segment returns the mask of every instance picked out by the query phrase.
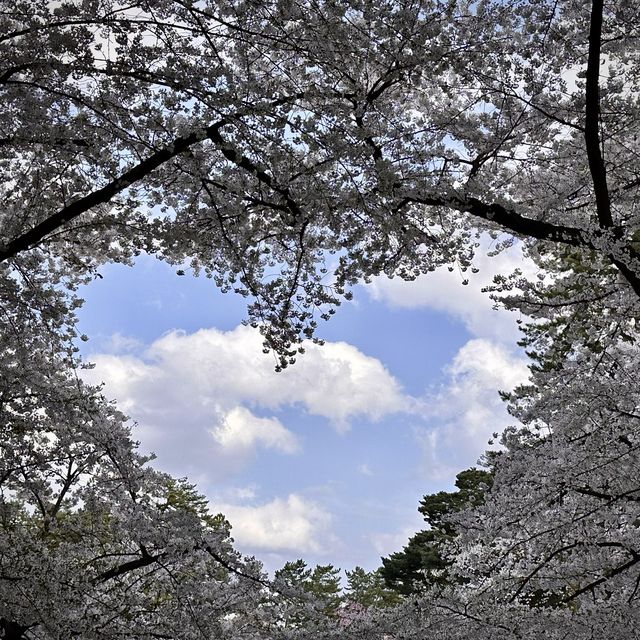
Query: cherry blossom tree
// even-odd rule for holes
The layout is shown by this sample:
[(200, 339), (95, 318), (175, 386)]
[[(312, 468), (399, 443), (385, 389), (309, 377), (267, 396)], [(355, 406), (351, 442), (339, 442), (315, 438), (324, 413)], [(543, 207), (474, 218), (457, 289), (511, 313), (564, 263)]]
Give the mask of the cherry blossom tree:
[(594, 637), (605, 633), (622, 638), (633, 623), (639, 576), (637, 457), (636, 324), (640, 286), (638, 215), (638, 9), (633, 1), (515, 0), (286, 1), (98, 0), (45, 3), (18, 0), (0, 12), (0, 193), (0, 235), (2, 494), (0, 626), (6, 638), (84, 636), (256, 636), (281, 605), (255, 604), (272, 596), (258, 565), (236, 556), (223, 521), (209, 519), (193, 490), (145, 467), (115, 409), (79, 381), (74, 310), (80, 302), (74, 293), (108, 262), (130, 263), (144, 251), (250, 297), (248, 316), (285, 367), (354, 283), (383, 274), (411, 279), (442, 265), (472, 270), (479, 233), (508, 233), (540, 267), (540, 282), (498, 278), (503, 303), (533, 318), (523, 339), (534, 360), (531, 384), (510, 396), (512, 411), (524, 425), (503, 435), (504, 450), (486, 503), (459, 516), (454, 564), (462, 584), (383, 613), (373, 627), (350, 625), (343, 633), (422, 637), (425, 624), (455, 637)]
[(190, 486), (145, 466), (146, 459), (137, 454), (122, 415), (97, 393), (51, 361), (39, 347), (20, 363), (32, 368), (28, 389), (15, 365), (23, 345), (14, 348), (4, 345), (0, 389), (0, 631), (6, 639), (79, 637), (140, 638), (256, 637), (270, 616), (268, 603), (272, 596), (259, 562), (245, 559), (232, 549), (229, 526), (222, 516), (209, 516), (205, 502)]
[[(286, 360), (301, 335), (311, 335), (318, 316), (328, 313), (348, 284), (384, 272), (409, 278), (452, 261), (468, 268), (477, 230), (500, 228), (535, 243), (545, 241), (593, 252), (638, 293), (633, 208), (638, 177), (634, 170), (635, 101), (629, 94), (635, 75), (630, 44), (637, 17), (632, 2), (604, 8), (598, 1), (590, 8), (574, 2), (342, 2), (199, 2), (165, 0), (121, 5), (107, 1), (36, 6), (20, 2), (2, 16), (2, 91), (6, 107), (1, 125), (4, 189), (2, 264), (10, 265), (26, 253), (53, 260), (60, 268), (89, 273), (106, 260), (126, 261), (143, 250), (212, 276), (220, 287), (252, 295), (249, 317)], [(280, 276), (264, 277), (280, 266)]]

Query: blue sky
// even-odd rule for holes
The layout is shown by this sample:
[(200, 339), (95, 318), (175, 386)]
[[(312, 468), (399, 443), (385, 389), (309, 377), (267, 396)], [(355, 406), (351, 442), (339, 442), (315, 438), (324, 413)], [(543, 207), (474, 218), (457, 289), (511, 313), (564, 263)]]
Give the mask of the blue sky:
[(379, 557), (399, 549), (422, 524), (416, 508), (423, 494), (451, 487), (456, 473), (475, 463), (491, 433), (511, 423), (497, 396), (497, 388), (506, 389), (526, 377), (525, 361), (515, 346), (516, 334), (514, 314), (492, 310), (492, 302), (479, 290), (496, 273), (527, 266), (516, 247), (494, 259), (478, 256), (479, 274), (463, 287), (461, 274), (442, 270), (411, 283), (382, 279), (355, 290), (354, 301), (343, 305), (329, 322), (321, 325), (318, 335), (327, 341), (324, 347), (310, 347), (294, 366), (276, 375), (272, 356), (262, 354), (259, 335), (240, 323), (245, 316), (245, 301), (235, 295), (219, 293), (209, 279), (175, 275), (175, 269), (145, 256), (134, 267), (110, 266), (82, 294), (86, 302), (80, 313), (80, 329), (90, 337), (82, 353), (97, 366), (86, 374), (91, 383), (105, 382), (105, 393), (139, 424), (133, 432), (143, 451), (157, 453), (156, 466), (177, 476), (188, 476), (211, 501), (212, 509), (227, 514), (238, 549), (261, 558), (270, 571), (295, 558), (347, 568), (359, 565), (371, 570), (379, 565)]

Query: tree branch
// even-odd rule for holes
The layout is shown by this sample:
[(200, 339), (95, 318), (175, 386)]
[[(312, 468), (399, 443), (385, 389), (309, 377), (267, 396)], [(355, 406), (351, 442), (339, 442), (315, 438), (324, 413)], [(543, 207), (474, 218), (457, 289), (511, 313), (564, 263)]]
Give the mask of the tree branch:
[(302, 217), (303, 213), (298, 204), (292, 199), (288, 188), (284, 188), (277, 185), (271, 176), (247, 157), (239, 153), (226, 142), (217, 128), (209, 137), (213, 142), (217, 144), (225, 158), (240, 168), (255, 176), (258, 180), (274, 191), (282, 196), (286, 203), (287, 208), (295, 218)]
[(34, 625), (24, 626), (3, 617), (0, 620), (0, 629), (2, 632), (2, 638), (5, 640), (23, 640), (25, 632), (29, 630)]
[(404, 198), (393, 211), (398, 211), (408, 204), (413, 203), (450, 208), (492, 222), (506, 230), (518, 235), (595, 251), (606, 256), (620, 271), (640, 300), (640, 278), (628, 264), (640, 264), (640, 256), (636, 250), (628, 244), (615, 255), (604, 250), (602, 244), (612, 240), (619, 240), (623, 232), (620, 227), (603, 228), (601, 231), (589, 232), (580, 228), (554, 224), (525, 217), (515, 211), (497, 203), (487, 203), (473, 197), (464, 197), (456, 195), (448, 197), (431, 196), (427, 197), (413, 196)]
[(100, 204), (108, 202), (115, 196), (131, 185), (147, 176), (154, 170), (174, 157), (182, 153), (195, 144), (211, 137), (226, 123), (224, 119), (199, 132), (194, 132), (186, 136), (176, 138), (173, 143), (159, 150), (124, 173), (118, 178), (101, 188), (69, 204), (25, 233), (4, 245), (0, 250), (0, 263), (37, 244), (47, 235), (61, 226)]
[(612, 503), (618, 501), (640, 502), (640, 497), (632, 495), (639, 492), (640, 488), (635, 488), (633, 489), (618, 495), (610, 494), (596, 490), (588, 486), (584, 486), (580, 487), (571, 487), (570, 489), (575, 492), (582, 495), (593, 497), (608, 501)]
[(580, 588), (573, 593), (562, 600), (563, 603), (569, 603), (588, 591), (592, 591), (599, 585), (629, 569), (640, 562), (640, 556), (636, 551), (625, 546), (620, 543), (612, 542), (608, 543), (596, 543), (600, 547), (607, 547), (620, 548), (630, 554), (631, 558), (626, 562), (611, 569), (603, 576), (592, 581), (583, 587)]
[(603, 19), (603, 0), (593, 0), (592, 5), (589, 39), (589, 48), (586, 75), (585, 106), (585, 120), (584, 137), (589, 166), (593, 184), (599, 223), (602, 228), (608, 228), (613, 226), (613, 222), (606, 176), (606, 170), (600, 147), (600, 137), (599, 133), (600, 119), (599, 88), (599, 75), (602, 25)]
[[(302, 213), (298, 205), (291, 197), (288, 189), (278, 186), (271, 176), (245, 156), (230, 147), (220, 134), (220, 129), (229, 123), (231, 117), (239, 117), (240, 114), (234, 114), (202, 129), (177, 138), (170, 144), (154, 153), (105, 186), (69, 204), (17, 238), (0, 245), (0, 263), (1, 263), (34, 246), (55, 230), (96, 206), (107, 202), (133, 184), (143, 179), (156, 169), (173, 158), (183, 153), (196, 144), (209, 139), (218, 146), (225, 158), (256, 177), (261, 182), (282, 196), (294, 217), (298, 217)], [(286, 96), (273, 101), (269, 106), (276, 107), (301, 97), (302, 93), (291, 96)]]
[(527, 237), (574, 246), (580, 248), (590, 248), (595, 249), (593, 242), (581, 228), (560, 225), (556, 225), (522, 216), (514, 210), (497, 203), (486, 203), (476, 198), (455, 195), (448, 197), (431, 196), (427, 197), (413, 196), (404, 198), (394, 211), (398, 211), (408, 204), (415, 203), (424, 205), (450, 208), (494, 223), (513, 233)]
[(114, 567), (98, 575), (93, 581), (95, 583), (103, 583), (109, 580), (134, 570), (148, 566), (159, 560), (163, 555), (154, 556), (143, 550), (141, 557)]
[(556, 549), (551, 553), (526, 576), (524, 576), (518, 588), (509, 600), (510, 603), (514, 603), (527, 585), (535, 576), (542, 569), (553, 559), (560, 554), (573, 549), (581, 544), (580, 542), (574, 542), (560, 547)]
[(246, 573), (233, 566), (223, 558), (209, 546), (205, 546), (204, 549), (207, 553), (223, 567), (229, 571), (243, 578), (259, 584), (268, 588), (274, 589), (272, 584), (259, 578)]

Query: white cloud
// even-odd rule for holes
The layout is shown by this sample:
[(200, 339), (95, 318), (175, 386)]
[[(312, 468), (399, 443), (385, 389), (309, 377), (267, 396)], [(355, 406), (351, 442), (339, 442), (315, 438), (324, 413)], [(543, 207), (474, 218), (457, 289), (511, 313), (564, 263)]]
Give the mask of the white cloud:
[(227, 413), (219, 424), (210, 431), (214, 439), (223, 449), (231, 451), (244, 451), (251, 450), (258, 444), (277, 450), (283, 453), (290, 454), (296, 453), (300, 447), (294, 434), (287, 430), (277, 418), (260, 418), (253, 415), (250, 411), (243, 407), (236, 407)]
[[(393, 307), (413, 309), (418, 308), (429, 308), (449, 314), (461, 321), (472, 335), (510, 343), (514, 343), (520, 335), (515, 322), (516, 315), (503, 309), (494, 309), (494, 304), (487, 293), (483, 293), (482, 289), (492, 284), (494, 276), (500, 274), (508, 275), (518, 268), (528, 277), (535, 277), (538, 271), (533, 263), (523, 257), (521, 250), (517, 245), (505, 250), (493, 257), (486, 255), (490, 247), (485, 240), (474, 261), (474, 267), (479, 269), (478, 273), (467, 272), (461, 273), (457, 270), (450, 272), (445, 266), (433, 272), (419, 277), (413, 281), (404, 281), (398, 278), (390, 279), (385, 276), (376, 277), (367, 288), (370, 295), (376, 300), (382, 301)], [(469, 280), (467, 285), (462, 284), (463, 279)]]
[[(494, 432), (501, 432), (516, 420), (507, 413), (506, 406), (497, 394), (499, 390), (509, 391), (528, 378), (527, 360), (515, 348), (515, 343), (521, 335), (517, 328), (516, 314), (502, 309), (494, 309), (494, 302), (482, 289), (491, 285), (495, 275), (508, 275), (519, 269), (524, 277), (534, 280), (540, 272), (537, 266), (523, 255), (521, 246), (517, 244), (493, 257), (487, 255), (491, 247), (486, 236), (482, 241), (473, 264), (479, 273), (450, 271), (445, 267), (410, 282), (382, 277), (374, 279), (368, 290), (373, 298), (398, 308), (429, 308), (446, 313), (461, 321), (474, 338), (464, 345), (444, 372), (446, 379), (440, 389), (426, 395), (423, 413), (431, 426), (415, 426), (416, 434), (425, 454), (425, 464), (430, 479), (440, 481), (450, 480), (462, 469), (476, 462), (480, 454), (487, 449), (488, 442)], [(462, 278), (470, 280), (468, 285), (461, 285)]]
[(97, 355), (88, 359), (96, 364), (95, 368), (81, 371), (84, 379), (91, 384), (98, 384), (105, 383), (109, 395), (117, 398), (119, 409), (125, 412), (129, 412), (136, 407), (136, 389), (145, 386), (156, 376), (156, 372), (152, 366), (148, 365), (138, 358), (131, 355)]
[(345, 342), (328, 343), (322, 346), (307, 343), (305, 352), (294, 366), (280, 373), (274, 372), (274, 359), (262, 352), (262, 341), (258, 332), (248, 327), (240, 326), (231, 331), (203, 329), (191, 334), (175, 331), (164, 335), (139, 354), (95, 354), (89, 358), (96, 367), (83, 373), (87, 381), (96, 384), (105, 383), (105, 395), (117, 400), (120, 407), (140, 424), (135, 434), (142, 442), (144, 449), (156, 452), (163, 467), (174, 473), (210, 473), (220, 478), (234, 471), (258, 446), (287, 454), (293, 453), (300, 448), (296, 437), (275, 418), (258, 417), (257, 410), (272, 411), (297, 405), (309, 413), (326, 418), (337, 430), (346, 430), (352, 417), (363, 416), (375, 421), (390, 413), (409, 410), (413, 400), (402, 393), (401, 386), (377, 359), (368, 356)]
[(500, 432), (516, 420), (506, 412), (506, 407), (498, 395), (498, 390), (509, 391), (519, 384), (526, 382), (529, 374), (525, 359), (510, 352), (503, 346), (484, 339), (473, 339), (465, 344), (458, 352), (452, 363), (447, 369), (448, 381), (439, 391), (426, 398), (425, 413), (432, 423), (438, 424), (434, 429), (418, 431), (418, 436), (427, 456), (428, 475), (434, 479), (448, 478), (476, 461), (478, 454), (487, 448), (487, 443), (494, 432)]
[(216, 503), (212, 505), (212, 512), (223, 512), (232, 526), (232, 535), (236, 543), (242, 547), (270, 552), (323, 553), (328, 550), (327, 542), (332, 543), (336, 540), (330, 532), (331, 518), (330, 514), (318, 505), (296, 494), (291, 494), (285, 499), (277, 498), (265, 504), (254, 506), (241, 506), (232, 504)]
[(457, 383), (464, 379), (471, 389), (465, 389), (465, 393), (483, 388), (496, 388), (509, 390), (514, 386), (525, 381), (529, 375), (525, 360), (512, 355), (501, 345), (482, 339), (474, 339), (467, 342), (458, 352), (448, 370)]
[(306, 352), (295, 365), (281, 373), (274, 372), (274, 360), (262, 353), (262, 341), (257, 331), (241, 325), (232, 331), (226, 332), (215, 329), (203, 329), (191, 334), (174, 331), (154, 341), (141, 357), (95, 354), (90, 358), (97, 366), (86, 375), (93, 382), (105, 381), (109, 393), (130, 406), (146, 405), (145, 399), (152, 394), (156, 400), (163, 398), (184, 404), (184, 396), (204, 407), (216, 405), (229, 409), (246, 402), (273, 409), (301, 402), (311, 414), (325, 417), (340, 426), (357, 414), (375, 419), (406, 408), (408, 399), (403, 395), (399, 384), (377, 359), (367, 356), (351, 345), (343, 342), (327, 343), (323, 346), (305, 344)]

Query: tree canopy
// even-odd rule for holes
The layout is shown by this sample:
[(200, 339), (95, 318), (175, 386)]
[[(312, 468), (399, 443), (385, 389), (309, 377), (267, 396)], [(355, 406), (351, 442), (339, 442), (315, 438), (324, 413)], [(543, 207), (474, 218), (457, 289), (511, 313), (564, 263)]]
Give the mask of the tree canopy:
[(421, 501), (418, 510), (423, 516), (429, 528), (419, 532), (410, 538), (408, 543), (402, 550), (382, 559), (381, 575), (387, 587), (405, 595), (415, 593), (433, 585), (450, 582), (446, 570), (450, 563), (446, 556), (447, 543), (456, 536), (456, 528), (449, 516), (466, 508), (480, 505), (484, 499), (484, 493), (490, 489), (492, 482), (492, 472), (471, 468), (456, 474), (456, 491), (450, 492), (441, 491), (437, 493), (425, 495)]
[[(218, 285), (252, 295), (249, 320), (260, 325), (270, 345), (286, 356), (301, 335), (311, 335), (316, 321), (315, 308), (334, 304), (349, 283), (383, 272), (410, 278), (452, 261), (468, 268), (477, 230), (502, 229), (531, 241), (546, 241), (591, 252), (604, 264), (611, 264), (637, 294), (634, 200), (636, 106), (630, 91), (634, 77), (629, 41), (637, 19), (632, 2), (603, 8), (602, 3), (501, 2), (198, 2), (166, 0), (122, 5), (109, 1), (47, 5), (20, 3), (2, 16), (3, 98), (4, 241), (0, 261), (13, 263), (37, 254), (65, 272), (88, 274), (106, 260), (126, 260), (143, 250), (214, 277)], [(280, 266), (280, 276), (265, 279), (265, 270)]]
[(481, 234), (518, 242), (540, 271), (536, 281), (505, 273), (494, 284), (501, 303), (528, 317), (522, 342), (532, 358), (531, 382), (506, 397), (519, 424), (502, 435), (502, 451), (485, 502), (451, 514), (450, 587), (380, 613), (372, 627), (353, 623), (339, 633), (423, 638), (425, 625), (449, 638), (626, 637), (639, 624), (636, 603), (640, 585), (637, 320), (640, 294), (638, 40), (640, 12), (632, 0), (296, 0), (160, 0), (16, 1), (0, 11), (0, 195), (0, 430), (0, 627), (6, 638), (107, 637), (264, 637), (268, 619), (272, 636), (288, 630), (257, 562), (237, 557), (224, 521), (205, 514), (193, 488), (152, 471), (137, 454), (120, 413), (78, 377), (77, 289), (109, 262), (129, 263), (143, 251), (248, 296), (248, 322), (261, 330), (280, 367), (290, 365), (320, 319), (329, 317), (354, 283), (382, 274), (410, 279), (444, 265), (471, 270)]

